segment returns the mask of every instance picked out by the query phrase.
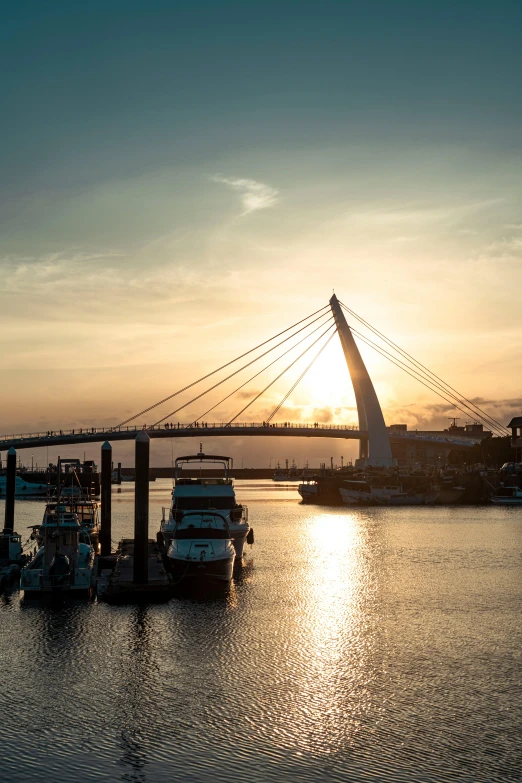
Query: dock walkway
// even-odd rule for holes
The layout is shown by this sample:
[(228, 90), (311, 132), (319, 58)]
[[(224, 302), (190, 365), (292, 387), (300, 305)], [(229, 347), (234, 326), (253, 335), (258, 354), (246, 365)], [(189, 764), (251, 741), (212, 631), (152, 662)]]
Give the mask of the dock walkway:
[(148, 538), (148, 582), (144, 584), (137, 584), (133, 582), (134, 560), (134, 539), (122, 539), (118, 547), (114, 571), (110, 575), (106, 573), (100, 579), (98, 594), (100, 598), (111, 603), (120, 603), (142, 601), (149, 602), (168, 601), (172, 595), (172, 581), (165, 569), (160, 551), (155, 540)]

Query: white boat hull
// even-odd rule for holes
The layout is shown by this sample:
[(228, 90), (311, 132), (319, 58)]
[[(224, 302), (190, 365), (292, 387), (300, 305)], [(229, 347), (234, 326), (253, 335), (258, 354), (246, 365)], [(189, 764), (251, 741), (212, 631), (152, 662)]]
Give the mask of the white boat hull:
[(188, 582), (231, 582), (235, 558), (235, 551), (230, 539), (198, 539), (173, 540), (166, 555), (166, 565), (172, 574), (175, 583)]

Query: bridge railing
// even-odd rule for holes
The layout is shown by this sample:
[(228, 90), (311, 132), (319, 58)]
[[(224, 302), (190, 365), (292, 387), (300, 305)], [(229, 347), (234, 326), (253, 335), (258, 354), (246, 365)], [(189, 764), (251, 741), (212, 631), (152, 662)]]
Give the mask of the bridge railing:
[[(79, 435), (105, 435), (109, 440), (112, 434), (124, 432), (133, 432), (137, 433), (142, 430), (153, 431), (190, 431), (199, 430), (206, 431), (214, 429), (231, 429), (235, 430), (248, 429), (270, 430), (275, 429), (286, 431), (290, 429), (302, 430), (311, 429), (325, 431), (358, 431), (358, 427), (354, 425), (329, 423), (289, 422), (235, 422), (231, 424), (220, 422), (199, 422), (195, 423), (167, 422), (157, 426), (137, 425), (112, 428), (102, 427), (86, 427), (63, 430), (53, 430), (5, 435), (0, 436), (0, 442), (32, 440), (40, 440), (44, 444), (58, 438), (71, 438), (71, 442)], [(452, 435), (451, 433), (432, 433), (396, 431), (389, 431), (390, 437), (401, 439), (418, 440), (427, 440), (466, 445), (481, 441), (471, 436), (465, 437)]]
[(237, 429), (247, 428), (266, 429), (313, 429), (355, 431), (359, 429), (356, 425), (312, 423), (280, 422), (271, 423), (261, 422), (236, 422), (232, 424), (215, 422), (193, 423), (168, 422), (164, 424), (153, 426), (141, 425), (118, 427), (87, 427), (68, 429), (41, 431), (29, 433), (22, 433), (0, 436), (0, 442), (6, 441), (39, 440), (45, 441), (54, 439), (58, 437), (76, 437), (80, 435), (87, 435), (106, 434), (109, 438), (111, 433), (149, 431), (179, 430)]

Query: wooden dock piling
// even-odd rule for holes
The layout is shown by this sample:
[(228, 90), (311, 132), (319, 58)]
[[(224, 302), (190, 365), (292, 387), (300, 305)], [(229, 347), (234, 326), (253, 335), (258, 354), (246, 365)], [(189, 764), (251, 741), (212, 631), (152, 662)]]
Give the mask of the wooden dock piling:
[(133, 580), (135, 584), (145, 585), (148, 580), (148, 534), (149, 500), (149, 470), (150, 438), (144, 429), (135, 439), (135, 512)]
[(111, 493), (112, 489), (111, 485), (112, 471), (112, 445), (106, 440), (101, 449), (101, 526), (100, 533), (101, 555), (106, 556), (111, 554)]
[(15, 497), (16, 487), (16, 462), (17, 458), (15, 449), (11, 447), (8, 452), (7, 457), (6, 486), (5, 511), (4, 534), (12, 534), (14, 530)]

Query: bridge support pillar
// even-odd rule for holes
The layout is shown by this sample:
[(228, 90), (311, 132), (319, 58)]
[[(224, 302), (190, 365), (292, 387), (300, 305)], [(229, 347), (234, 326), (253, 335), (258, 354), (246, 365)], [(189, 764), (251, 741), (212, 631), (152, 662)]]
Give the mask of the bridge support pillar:
[(149, 468), (150, 438), (144, 429), (137, 436), (135, 442), (135, 514), (134, 537), (134, 556), (133, 579), (134, 583), (145, 585), (148, 581), (148, 539), (149, 505)]
[(112, 445), (106, 440), (101, 449), (101, 528), (100, 532), (101, 554), (103, 556), (110, 555), (111, 551), (111, 494), (112, 488), (111, 484), (112, 474)]
[(334, 294), (330, 300), (330, 305), (332, 310), (355, 393), (359, 422), (359, 429), (368, 431), (368, 438), (360, 441), (360, 451), (358, 464), (362, 466), (392, 466), (398, 464), (392, 455), (389, 437), (380, 405), (371, 380), (357, 346), (338, 299)]

